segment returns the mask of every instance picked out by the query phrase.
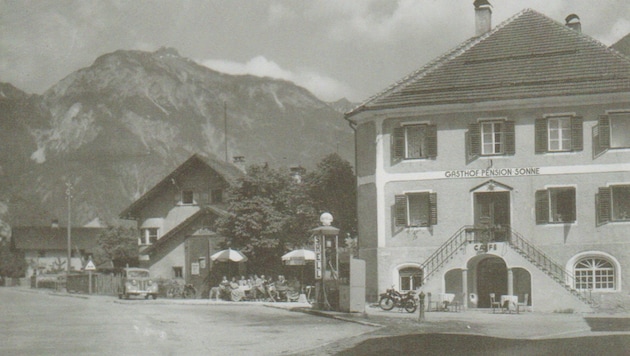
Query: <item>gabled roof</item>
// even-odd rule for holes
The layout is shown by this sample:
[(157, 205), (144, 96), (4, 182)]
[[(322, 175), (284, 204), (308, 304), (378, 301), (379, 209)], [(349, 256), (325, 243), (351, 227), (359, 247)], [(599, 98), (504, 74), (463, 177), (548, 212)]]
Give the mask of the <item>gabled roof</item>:
[(209, 215), (213, 215), (224, 216), (228, 214), (227, 212), (212, 206), (206, 206), (193, 214), (181, 223), (164, 235), (159, 238), (156, 242), (141, 252), (142, 255), (148, 255), (159, 249), (171, 239), (175, 237), (183, 231), (191, 226), (194, 222), (203, 217)]
[[(12, 240), (16, 249), (23, 250), (63, 250), (67, 249), (67, 227), (37, 226), (27, 226), (25, 227), (12, 227)], [(71, 227), (71, 243), (72, 249), (92, 250), (98, 243), (98, 236), (107, 228), (83, 227)]]
[(590, 37), (551, 19), (531, 9), (525, 9), (486, 34), (472, 38), (376, 95), (346, 114), (346, 119), (362, 111), (402, 107), (504, 100), (556, 96), (594, 94), (618, 92), (630, 92), (630, 59)]
[(193, 155), (159, 182), (152, 188), (128, 207), (124, 211), (120, 213), (119, 217), (123, 219), (127, 219), (134, 216), (134, 213), (139, 209), (143, 208), (147, 202), (156, 196), (159, 195), (164, 188), (172, 184), (172, 180), (192, 167), (199, 164), (205, 165), (216, 172), (229, 182), (233, 182), (245, 174), (237, 167), (231, 164), (216, 159), (206, 158), (194, 153)]

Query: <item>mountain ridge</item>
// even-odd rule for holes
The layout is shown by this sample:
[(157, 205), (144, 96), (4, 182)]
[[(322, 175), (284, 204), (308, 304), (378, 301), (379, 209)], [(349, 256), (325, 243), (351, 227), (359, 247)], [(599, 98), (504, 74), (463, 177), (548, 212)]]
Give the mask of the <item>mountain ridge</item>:
[(42, 94), (28, 94), (8, 83), (0, 84), (0, 110), (3, 124), (7, 129), (0, 133), (0, 203), (7, 208), (0, 209), (0, 217), (15, 225), (47, 224), (52, 218), (62, 221), (67, 212), (65, 196), (66, 183), (72, 183), (75, 190), (72, 209), (74, 225), (84, 224), (96, 218), (111, 223), (115, 221), (119, 212), (192, 154), (198, 154), (219, 160), (244, 155), (247, 164), (266, 163), (277, 166), (301, 165), (310, 169), (326, 155), (335, 152), (348, 161), (354, 158), (352, 132), (340, 112), (305, 89), (287, 81), (270, 78), (220, 73), (181, 56), (173, 48), (162, 48), (154, 52), (120, 50), (101, 55), (89, 66), (71, 73)]

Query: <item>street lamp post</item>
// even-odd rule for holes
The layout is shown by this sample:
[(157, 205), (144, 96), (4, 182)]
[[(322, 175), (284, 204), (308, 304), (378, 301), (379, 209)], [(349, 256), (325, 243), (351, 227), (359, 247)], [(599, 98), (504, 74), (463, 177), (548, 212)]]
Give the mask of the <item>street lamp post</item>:
[(67, 188), (66, 191), (66, 195), (68, 203), (68, 212), (67, 233), (67, 273), (70, 274), (71, 268), (71, 206), (73, 187), (71, 183), (66, 183)]

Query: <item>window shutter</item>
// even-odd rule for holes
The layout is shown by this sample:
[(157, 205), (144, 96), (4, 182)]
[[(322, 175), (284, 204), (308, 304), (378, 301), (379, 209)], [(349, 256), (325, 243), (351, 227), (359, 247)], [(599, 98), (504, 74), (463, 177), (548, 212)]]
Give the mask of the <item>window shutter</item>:
[(583, 121), (582, 117), (571, 117), (571, 151), (583, 151)]
[(468, 129), (468, 136), (469, 140), (468, 155), (469, 159), (474, 159), (480, 156), (481, 152), (481, 141), (480, 124), (476, 123), (472, 123), (474, 124), (469, 124)]
[(535, 120), (535, 153), (544, 153), (548, 151), (548, 120), (545, 118), (539, 118)]
[(429, 226), (437, 225), (438, 222), (437, 217), (437, 193), (430, 193), (429, 196), (429, 205), (430, 215)]
[(535, 192), (535, 196), (536, 224), (545, 224), (549, 222), (549, 203), (548, 198), (549, 200), (548, 191), (546, 190), (540, 190)]
[(428, 158), (432, 158), (433, 159), (437, 157), (437, 126), (435, 125), (427, 125), (427, 154)]
[(514, 155), (515, 153), (515, 125), (514, 121), (506, 121), (505, 124), (505, 154), (508, 155)]
[(574, 188), (569, 189), (572, 191), (572, 198), (570, 215), (567, 219), (568, 222), (575, 222), (577, 218), (576, 211), (576, 189)]
[(597, 199), (597, 203), (598, 223), (603, 224), (607, 223), (611, 221), (611, 188), (607, 187), (600, 187), (598, 191)]
[(599, 117), (598, 126), (599, 144), (602, 149), (610, 149), (610, 120), (607, 115), (603, 115)]
[(406, 195), (395, 195), (395, 226), (408, 226), (407, 219), (407, 199)]
[(393, 130), (393, 146), (394, 158), (399, 160), (405, 158), (405, 132), (404, 127), (395, 127)]

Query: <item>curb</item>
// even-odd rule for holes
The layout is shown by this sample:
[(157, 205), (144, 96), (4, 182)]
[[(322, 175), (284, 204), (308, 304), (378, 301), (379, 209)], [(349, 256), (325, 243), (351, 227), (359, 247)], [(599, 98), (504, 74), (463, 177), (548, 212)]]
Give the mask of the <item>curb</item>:
[(335, 319), (342, 321), (355, 323), (367, 326), (376, 327), (383, 327), (383, 325), (371, 322), (358, 319), (350, 318), (342, 316), (332, 314), (322, 311), (297, 307), (299, 308), (293, 308), (289, 311), (301, 312), (307, 314)]

